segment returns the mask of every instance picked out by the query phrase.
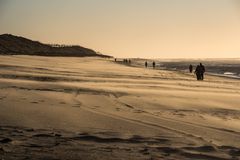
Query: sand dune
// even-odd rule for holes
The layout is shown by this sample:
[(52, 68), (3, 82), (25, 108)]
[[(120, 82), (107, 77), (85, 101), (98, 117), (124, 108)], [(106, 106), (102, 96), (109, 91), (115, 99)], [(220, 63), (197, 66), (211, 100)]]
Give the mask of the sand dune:
[(155, 70), (128, 66), (116, 63), (109, 59), (89, 58), (73, 58), (26, 56), (0, 56), (0, 153), (2, 159), (122, 159), (240, 159), (240, 80), (206, 76), (206, 81), (200, 82), (196, 81), (194, 75), (177, 71)]

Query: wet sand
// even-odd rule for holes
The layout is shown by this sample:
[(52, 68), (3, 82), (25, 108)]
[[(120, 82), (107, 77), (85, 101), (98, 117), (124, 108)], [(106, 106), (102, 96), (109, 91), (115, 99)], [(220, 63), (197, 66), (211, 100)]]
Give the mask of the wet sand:
[(72, 58), (25, 56), (0, 56), (0, 159), (137, 159), (240, 159), (240, 81), (238, 80), (218, 77), (207, 75), (205, 81), (196, 81), (193, 74), (174, 71), (148, 69), (123, 65), (108, 59), (90, 58)]

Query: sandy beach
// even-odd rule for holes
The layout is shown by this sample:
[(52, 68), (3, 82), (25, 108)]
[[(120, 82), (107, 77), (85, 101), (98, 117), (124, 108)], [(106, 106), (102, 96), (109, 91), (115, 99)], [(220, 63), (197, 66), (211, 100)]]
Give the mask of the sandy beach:
[(112, 59), (94, 58), (77, 58), (26, 56), (0, 56), (0, 159), (4, 160), (27, 159), (46, 159), (50, 160), (65, 159), (92, 159), (96, 160), (109, 159), (155, 160), (162, 159), (170, 160), (187, 159), (223, 160), (228, 159), (236, 160), (240, 159), (240, 80), (207, 75), (205, 81), (197, 81), (193, 74), (175, 71), (155, 70), (150, 68), (134, 67), (116, 63)]

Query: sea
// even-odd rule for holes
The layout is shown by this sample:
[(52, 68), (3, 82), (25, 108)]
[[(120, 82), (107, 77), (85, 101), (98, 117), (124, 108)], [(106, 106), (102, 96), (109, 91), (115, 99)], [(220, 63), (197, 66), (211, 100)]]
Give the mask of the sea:
[(155, 61), (156, 65), (156, 69), (176, 70), (179, 71), (188, 72), (189, 65), (192, 64), (193, 66), (193, 72), (199, 63), (201, 63), (204, 65), (206, 70), (206, 74), (219, 76), (232, 78), (239, 79), (240, 79), (240, 57), (239, 59), (235, 58), (237, 59), (142, 59), (138, 59), (136, 64), (139, 66), (140, 65), (144, 66), (145, 61), (149, 62), (148, 63), (148, 67), (151, 68), (152, 66), (152, 62)]

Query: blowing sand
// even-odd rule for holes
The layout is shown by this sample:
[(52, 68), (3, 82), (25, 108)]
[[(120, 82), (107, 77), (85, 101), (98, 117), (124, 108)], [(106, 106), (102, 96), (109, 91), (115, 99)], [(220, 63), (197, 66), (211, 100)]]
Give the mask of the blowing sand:
[(206, 80), (202, 82), (196, 81), (194, 75), (174, 71), (156, 70), (122, 65), (106, 59), (90, 58), (55, 58), (31, 56), (0, 56), (0, 159), (7, 159), (85, 159), (132, 159), (136, 160), (147, 159), (211, 159), (216, 160), (229, 159), (240, 160), (240, 81), (236, 80), (211, 76), (206, 76)]

